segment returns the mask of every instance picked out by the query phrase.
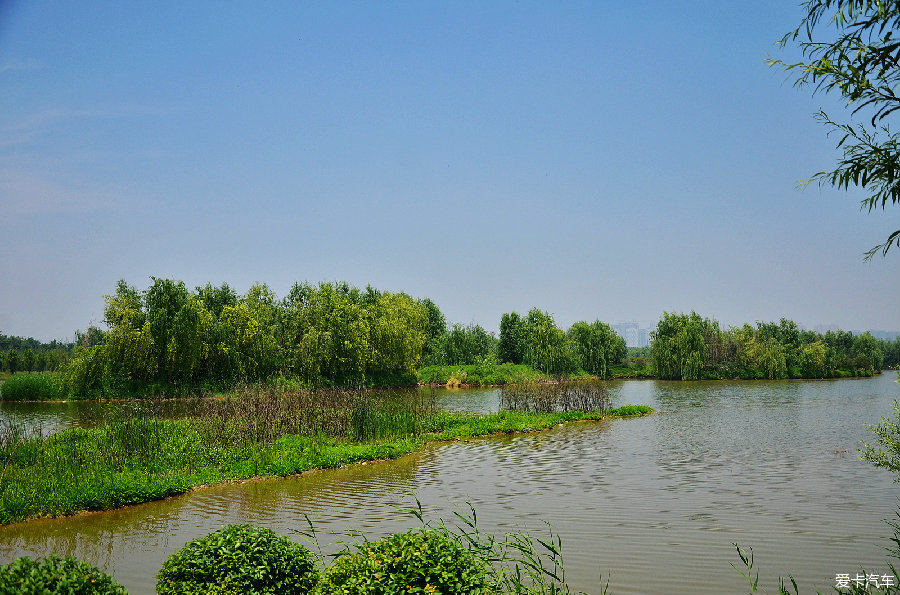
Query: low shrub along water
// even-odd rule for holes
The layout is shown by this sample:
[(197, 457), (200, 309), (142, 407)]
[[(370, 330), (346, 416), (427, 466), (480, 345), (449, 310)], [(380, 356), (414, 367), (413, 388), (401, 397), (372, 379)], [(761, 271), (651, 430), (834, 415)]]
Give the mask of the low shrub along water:
[(272, 530), (248, 525), (232, 525), (190, 542), (167, 559), (158, 575), (157, 590), (158, 595), (193, 595), (222, 594), (265, 595), (305, 595), (313, 590), (319, 578), (312, 553), (302, 545), (275, 534)]
[(33, 560), (28, 557), (19, 558), (9, 564), (0, 566), (0, 595), (127, 595), (125, 588), (112, 578), (95, 567), (71, 557), (62, 558), (52, 555), (43, 559)]
[(479, 595), (488, 591), (488, 565), (446, 534), (435, 530), (421, 530), (390, 535), (378, 541), (356, 544), (356, 553), (349, 550), (335, 560), (326, 570), (316, 592), (320, 595), (372, 595), (390, 593), (444, 593), (458, 595)]

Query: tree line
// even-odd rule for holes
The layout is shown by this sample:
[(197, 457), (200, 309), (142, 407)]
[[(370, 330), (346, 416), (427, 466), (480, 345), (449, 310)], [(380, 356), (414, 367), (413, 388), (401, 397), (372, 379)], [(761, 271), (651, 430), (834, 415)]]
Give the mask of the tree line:
[(248, 382), (262, 382), (281, 377), (313, 388), (414, 385), (418, 368), (428, 365), (454, 366), (500, 363), (524, 364), (555, 378), (585, 375), (608, 378), (647, 355), (657, 377), (664, 379), (739, 378), (814, 378), (866, 375), (900, 363), (900, 339), (890, 342), (842, 331), (817, 332), (802, 330), (792, 320), (720, 329), (718, 322), (695, 314), (663, 313), (652, 338), (649, 354), (628, 358), (624, 339), (603, 321), (578, 321), (563, 331), (549, 313), (534, 307), (525, 315), (510, 311), (501, 316), (498, 336), (477, 325), (449, 324), (435, 302), (367, 287), (362, 290), (345, 282), (295, 283), (282, 299), (265, 284), (255, 284), (242, 296), (226, 284), (199, 286), (190, 291), (182, 281), (153, 278), (145, 291), (119, 280), (113, 294), (105, 296), (104, 329), (93, 327), (77, 334), (77, 346), (59, 343), (39, 344), (40, 349), (8, 350), (0, 360), (8, 372), (60, 369), (64, 393), (80, 397), (204, 388), (221, 389)]
[(55, 340), (48, 342), (42, 342), (33, 338), (24, 338), (0, 333), (0, 371), (15, 373), (21, 371), (32, 372), (54, 371), (59, 369), (68, 359), (76, 343), (67, 343)]
[(311, 386), (359, 386), (383, 383), (403, 384), (413, 380), (428, 336), (426, 306), (403, 293), (382, 292), (369, 286), (364, 291), (345, 283), (295, 283), (286, 297), (280, 300), (266, 284), (255, 284), (242, 296), (226, 284), (217, 287), (210, 284), (190, 290), (180, 281), (153, 278), (150, 287), (143, 292), (120, 280), (114, 293), (105, 297), (104, 323), (108, 329), (87, 333), (63, 373), (66, 391), (74, 395), (91, 395), (144, 387), (161, 388), (228, 387), (240, 382), (259, 382), (278, 376), (297, 379)]
[(104, 329), (92, 327), (79, 335), (79, 342), (61, 376), (66, 394), (82, 397), (152, 390), (223, 388), (242, 382), (258, 382), (280, 377), (299, 381), (311, 387), (402, 385), (416, 383), (416, 372), (421, 365), (460, 365), (493, 362), (523, 363), (558, 378), (582, 371), (608, 378), (611, 366), (625, 355), (625, 342), (605, 322), (576, 322), (566, 333), (556, 325), (551, 314), (534, 308), (525, 317), (514, 312), (503, 315), (499, 339), (478, 325), (448, 324), (439, 307), (431, 299), (414, 299), (407, 294), (381, 291), (369, 286), (363, 290), (344, 282), (296, 283), (282, 300), (265, 284), (256, 284), (241, 296), (227, 284), (199, 286), (190, 291), (182, 281), (152, 278), (150, 287), (142, 291), (120, 280), (113, 294), (105, 296)]
[(695, 312), (678, 314), (665, 312), (651, 335), (651, 356), (658, 378), (691, 380), (711, 378), (772, 379), (797, 378), (821, 378), (868, 375), (878, 372), (886, 366), (897, 366), (900, 361), (900, 338), (890, 342), (876, 339), (868, 332), (856, 335), (843, 330), (829, 331), (824, 334), (802, 329), (793, 321), (783, 318), (778, 322), (757, 322), (755, 327), (747, 324), (722, 330), (716, 320), (702, 317)]

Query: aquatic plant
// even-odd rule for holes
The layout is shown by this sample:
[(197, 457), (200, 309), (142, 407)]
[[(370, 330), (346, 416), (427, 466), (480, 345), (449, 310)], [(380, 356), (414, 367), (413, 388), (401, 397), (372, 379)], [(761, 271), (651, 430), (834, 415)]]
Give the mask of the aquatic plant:
[(249, 595), (307, 595), (317, 583), (319, 578), (313, 555), (306, 547), (276, 534), (272, 530), (248, 525), (231, 525), (190, 542), (169, 557), (158, 574), (157, 591), (158, 595), (197, 595), (211, 593), (239, 593)]
[(5, 565), (0, 565), (0, 595), (127, 595), (125, 588), (112, 578), (95, 567), (71, 557), (62, 558), (52, 555), (46, 558), (34, 560), (28, 557), (23, 557)]

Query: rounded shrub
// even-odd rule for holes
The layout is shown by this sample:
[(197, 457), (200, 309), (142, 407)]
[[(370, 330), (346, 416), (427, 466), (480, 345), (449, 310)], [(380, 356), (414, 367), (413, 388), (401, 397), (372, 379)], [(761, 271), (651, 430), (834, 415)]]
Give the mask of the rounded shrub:
[(309, 593), (317, 583), (318, 575), (311, 552), (303, 546), (278, 535), (269, 529), (245, 525), (231, 525), (190, 542), (167, 559), (157, 577), (157, 594), (162, 595), (226, 594), (237, 593), (248, 595), (299, 595)]
[(368, 542), (357, 545), (358, 552), (340, 555), (326, 570), (316, 592), (321, 595), (350, 595), (365, 594), (396, 595), (410, 593), (457, 595), (484, 594), (488, 589), (487, 567), (486, 563), (472, 555), (467, 549), (443, 533), (431, 530), (390, 535), (377, 542)]
[(112, 578), (95, 567), (71, 557), (61, 558), (54, 555), (47, 558), (34, 560), (27, 557), (20, 558), (6, 565), (0, 566), (0, 595), (127, 595), (125, 588)]

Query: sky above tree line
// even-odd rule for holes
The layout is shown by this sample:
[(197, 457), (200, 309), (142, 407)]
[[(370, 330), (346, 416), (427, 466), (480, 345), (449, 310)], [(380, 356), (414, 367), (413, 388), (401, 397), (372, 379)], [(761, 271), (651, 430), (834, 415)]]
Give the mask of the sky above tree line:
[(260, 281), (284, 297), (294, 281), (340, 281), (434, 299), (449, 320), (497, 330), (502, 312), (540, 307), (565, 328), (576, 320), (631, 321), (653, 327), (662, 312), (698, 312), (727, 326), (788, 317), (807, 327), (832, 323), (846, 329), (900, 330), (900, 252), (864, 262), (861, 255), (897, 227), (896, 211), (860, 212), (862, 194), (815, 187), (799, 190), (797, 181), (832, 166), (838, 153), (813, 114), (821, 107), (841, 121), (848, 116), (838, 97), (813, 96), (764, 63), (767, 56), (789, 59), (797, 54), (773, 44), (802, 18), (799, 2), (638, 2), (154, 3), (16, 1), (0, 2), (0, 333), (50, 340), (103, 321), (103, 298), (123, 278), (143, 290), (154, 276), (184, 280), (188, 286), (228, 283), (240, 293)]

